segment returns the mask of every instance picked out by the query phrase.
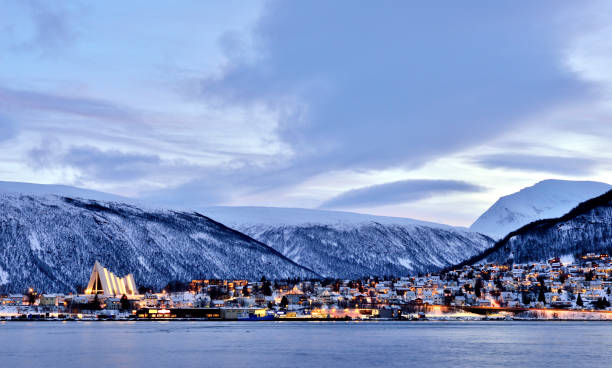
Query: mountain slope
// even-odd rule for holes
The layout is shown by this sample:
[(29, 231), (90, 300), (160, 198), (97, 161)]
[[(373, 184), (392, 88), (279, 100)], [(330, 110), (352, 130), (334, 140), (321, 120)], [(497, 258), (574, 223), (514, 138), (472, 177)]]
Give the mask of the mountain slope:
[(225, 223), (254, 238), (267, 244), (294, 261), (328, 277), (351, 278), (372, 275), (404, 275), (429, 271), (439, 269), (479, 253), (493, 244), (493, 240), (483, 235), (446, 225), (424, 222), (410, 219), (374, 216), (343, 212), (299, 209), (242, 207), (216, 207), (202, 211), (207, 215)]
[(247, 206), (215, 206), (205, 208), (201, 211), (212, 217), (229, 226), (262, 225), (294, 225), (317, 224), (360, 224), (370, 222), (376, 222), (382, 224), (407, 225), (420, 225), (441, 228), (455, 228), (448, 225), (406, 218), (372, 215), (341, 211), (309, 209), (299, 208), (265, 207)]
[(531, 223), (509, 234), (486, 251), (453, 267), (461, 267), (466, 264), (471, 264), (479, 262), (515, 263), (521, 263), (548, 259), (553, 257), (569, 255), (578, 256), (591, 252), (601, 252), (610, 254), (612, 250), (612, 190), (600, 196), (583, 202), (566, 214), (558, 218), (539, 220)]
[(92, 190), (65, 185), (45, 184), (40, 184), (20, 182), (0, 181), (0, 193), (26, 194), (33, 195), (55, 195), (74, 198), (76, 197), (104, 201), (110, 201), (126, 203), (135, 203), (137, 200), (108, 193)]
[(470, 229), (490, 236), (495, 239), (500, 239), (510, 232), (519, 228), (524, 225), (537, 220), (561, 216), (566, 213), (580, 203), (589, 199), (600, 195), (612, 189), (611, 185), (605, 183), (586, 181), (545, 180), (507, 196), (502, 197), (473, 223)]
[(174, 280), (189, 281), (196, 278), (239, 278), (258, 279), (264, 275), (269, 278), (295, 277), (310, 278), (319, 276), (288, 259), (273, 249), (238, 232), (199, 214), (161, 210), (144, 210), (133, 205), (51, 196), (37, 196), (14, 194), (0, 194), (0, 291), (21, 291), (30, 286), (46, 292), (73, 290), (86, 284), (94, 261), (98, 260), (117, 275), (133, 273), (137, 284), (159, 288)]

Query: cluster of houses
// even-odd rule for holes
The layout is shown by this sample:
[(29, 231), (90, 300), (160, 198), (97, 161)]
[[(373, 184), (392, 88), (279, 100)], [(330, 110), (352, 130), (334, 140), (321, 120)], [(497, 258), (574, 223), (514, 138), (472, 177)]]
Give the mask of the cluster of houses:
[[(137, 294), (134, 287), (114, 289), (112, 278), (107, 289), (105, 278), (106, 270), (96, 263), (87, 293), (82, 295), (38, 294), (31, 289), (25, 294), (0, 296), (0, 319), (7, 310), (20, 314), (26, 308), (54, 315), (87, 312), (91, 314), (151, 318), (181, 315), (192, 316), (247, 316), (250, 311), (259, 317), (290, 318), (366, 318), (381, 317), (394, 318), (420, 311), (428, 311), (432, 308), (445, 308), (449, 310), (472, 310), (476, 308), (495, 310), (532, 309), (609, 310), (612, 290), (612, 259), (606, 254), (588, 254), (580, 258), (568, 260), (556, 258), (543, 262), (508, 265), (480, 264), (440, 274), (395, 278), (366, 278), (358, 280), (285, 280), (269, 281), (264, 278), (258, 281), (238, 280), (194, 280), (188, 284), (175, 285), (157, 293), (151, 292)], [(129, 291), (117, 296), (117, 290)]]

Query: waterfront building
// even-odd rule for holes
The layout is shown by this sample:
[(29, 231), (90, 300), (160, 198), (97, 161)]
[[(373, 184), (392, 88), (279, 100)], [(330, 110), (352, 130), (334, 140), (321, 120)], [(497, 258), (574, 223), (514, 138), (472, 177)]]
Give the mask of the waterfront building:
[(105, 268), (97, 261), (96, 261), (93, 268), (88, 285), (85, 291), (85, 294), (101, 294), (105, 296), (128, 295), (137, 295), (137, 290), (133, 276), (129, 274), (123, 277), (118, 277), (116, 276)]

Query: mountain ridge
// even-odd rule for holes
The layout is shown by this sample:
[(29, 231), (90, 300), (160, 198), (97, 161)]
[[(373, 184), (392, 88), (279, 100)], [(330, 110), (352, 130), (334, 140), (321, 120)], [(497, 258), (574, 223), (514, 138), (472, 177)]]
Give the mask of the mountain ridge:
[(497, 240), (502, 239), (506, 234), (534, 221), (541, 219), (560, 217), (582, 202), (602, 194), (612, 189), (612, 185), (605, 183), (590, 181), (575, 181), (552, 179), (547, 179), (508, 195), (501, 197), (470, 226), (470, 230), (485, 234)]
[(129, 204), (70, 198), (50, 195), (41, 196), (0, 193), (0, 289), (7, 291), (22, 291), (30, 286), (42, 291), (74, 291), (87, 282), (92, 265), (98, 260), (116, 274), (133, 273), (138, 285), (160, 289), (171, 281), (189, 281), (200, 278), (255, 279), (265, 276), (270, 279), (295, 277), (318, 278), (319, 274), (297, 264), (267, 245), (200, 214), (167, 210), (148, 210)]
[[(599, 242), (590, 242), (591, 247), (573, 250), (583, 253), (594, 250), (603, 250), (608, 251), (612, 250), (612, 190), (581, 203), (565, 214), (559, 217), (534, 221), (511, 232), (488, 249), (477, 255), (444, 270), (446, 271), (484, 261), (494, 260), (500, 262), (534, 260), (534, 256), (521, 256), (515, 259), (514, 252), (519, 246), (520, 237), (525, 237), (534, 232), (546, 234), (555, 226), (565, 225), (570, 222), (579, 219), (583, 216), (585, 221), (590, 222), (590, 226), (597, 225), (603, 227), (600, 233), (595, 235), (599, 237)], [(571, 252), (567, 245), (583, 244), (584, 240), (592, 240), (584, 232), (586, 228), (581, 229), (576, 227), (565, 227), (564, 231), (578, 229), (576, 236), (581, 235), (587, 236), (569, 243), (562, 244), (561, 252)], [(529, 246), (533, 247), (538, 244), (537, 239), (529, 238)], [(544, 249), (543, 255), (562, 256), (566, 254), (554, 254)], [(590, 216), (604, 218), (599, 222), (593, 222)], [(503, 254), (504, 250), (508, 257), (504, 260)], [(601, 234), (607, 235), (602, 237)]]

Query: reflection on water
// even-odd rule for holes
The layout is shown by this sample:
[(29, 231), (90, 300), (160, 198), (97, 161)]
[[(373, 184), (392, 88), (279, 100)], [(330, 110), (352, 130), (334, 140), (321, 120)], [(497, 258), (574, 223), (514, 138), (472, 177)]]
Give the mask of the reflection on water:
[(43, 366), (68, 368), (97, 366), (108, 367), (232, 367), (348, 367), (373, 366), (396, 367), (419, 366), (490, 367), (496, 366), (519, 367), (531, 366), (598, 367), (610, 367), (612, 347), (612, 323), (608, 322), (0, 322), (0, 367), (39, 367)]

